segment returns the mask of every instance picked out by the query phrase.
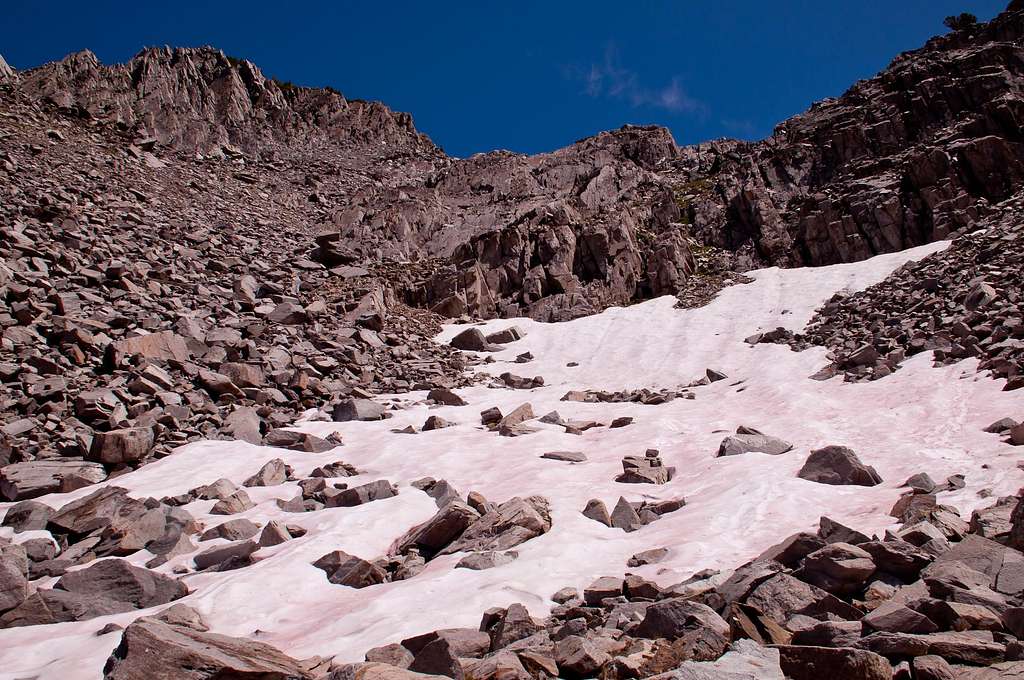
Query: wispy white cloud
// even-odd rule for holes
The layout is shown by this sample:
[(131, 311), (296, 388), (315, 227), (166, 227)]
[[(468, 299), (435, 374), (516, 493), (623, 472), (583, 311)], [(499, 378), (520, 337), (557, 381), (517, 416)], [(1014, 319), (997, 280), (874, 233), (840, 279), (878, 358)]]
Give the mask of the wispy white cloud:
[(641, 81), (639, 74), (623, 65), (617, 48), (610, 44), (606, 46), (602, 61), (591, 63), (587, 69), (571, 68), (566, 70), (566, 77), (583, 82), (585, 94), (594, 98), (605, 97), (628, 102), (632, 106), (638, 108), (658, 108), (677, 113), (694, 113), (705, 114), (708, 110), (703, 103), (689, 95), (683, 85), (680, 77), (674, 76), (666, 83), (660, 86), (651, 86)]

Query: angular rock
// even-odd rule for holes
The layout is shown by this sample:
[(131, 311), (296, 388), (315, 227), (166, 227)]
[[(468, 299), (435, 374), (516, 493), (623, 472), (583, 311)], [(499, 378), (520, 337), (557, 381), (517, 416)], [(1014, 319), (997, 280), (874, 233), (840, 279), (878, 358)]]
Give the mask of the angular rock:
[(872, 467), (863, 464), (851, 449), (841, 446), (828, 446), (811, 452), (797, 476), (803, 479), (825, 484), (873, 486), (881, 483), (882, 479)]

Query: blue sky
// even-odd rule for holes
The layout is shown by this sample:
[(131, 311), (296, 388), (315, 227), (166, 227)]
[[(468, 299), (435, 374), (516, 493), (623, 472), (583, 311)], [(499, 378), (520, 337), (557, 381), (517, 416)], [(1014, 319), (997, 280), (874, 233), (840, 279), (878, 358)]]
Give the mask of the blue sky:
[(0, 27), (0, 52), (15, 68), (27, 68), (88, 47), (104, 62), (124, 61), (148, 45), (214, 45), (233, 56), (250, 59), (270, 75), (304, 85), (331, 85), (351, 98), (376, 99), (413, 114), (417, 127), (454, 156), (499, 148), (530, 153), (555, 149), (586, 136), (627, 123), (666, 125), (681, 144), (728, 136), (754, 140), (766, 136), (777, 123), (821, 98), (840, 95), (854, 81), (877, 73), (901, 50), (916, 48), (933, 35), (944, 32), (943, 17), (966, 10), (988, 20), (1007, 4), (986, 0), (830, 0), (623, 2), (418, 2), (219, 2), (135, 3), (6, 0)]

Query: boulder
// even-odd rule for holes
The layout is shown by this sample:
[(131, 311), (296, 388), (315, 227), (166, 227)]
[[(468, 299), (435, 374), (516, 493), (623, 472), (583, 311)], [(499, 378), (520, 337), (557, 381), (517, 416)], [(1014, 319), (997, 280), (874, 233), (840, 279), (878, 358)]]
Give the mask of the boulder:
[(455, 500), (441, 507), (436, 514), (425, 522), (412, 528), (393, 543), (388, 552), (392, 555), (404, 554), (410, 547), (416, 547), (425, 558), (429, 559), (450, 545), (463, 534), (470, 525), (480, 518), (480, 514), (464, 502)]
[(893, 672), (891, 665), (883, 656), (862, 649), (785, 645), (776, 646), (780, 656), (780, 664), (786, 678), (793, 680), (819, 680), (826, 678), (833, 680), (892, 680)]
[(360, 421), (372, 421), (385, 419), (386, 407), (371, 400), (359, 398), (347, 398), (335, 405), (332, 411), (332, 421), (337, 422)]
[(730, 626), (711, 608), (698, 602), (688, 600), (682, 597), (676, 597), (654, 603), (647, 607), (642, 621), (632, 633), (636, 637), (652, 639), (663, 638), (674, 640), (680, 638), (687, 632), (696, 628), (707, 628), (726, 638), (730, 636)]
[[(13, 463), (0, 468), (0, 496), (9, 501), (16, 501), (38, 497), (46, 494), (61, 492), (67, 480), (83, 480), (86, 484), (97, 483), (106, 479), (106, 471), (100, 463), (64, 458), (27, 461)], [(80, 488), (80, 484), (72, 488)]]
[(282, 484), (288, 480), (290, 468), (279, 458), (275, 458), (264, 464), (259, 471), (244, 481), (242, 486), (249, 487), (259, 487), (274, 486)]
[(549, 531), (551, 527), (551, 519), (548, 500), (538, 496), (524, 498), (515, 497), (497, 506), (472, 523), (461, 535), (445, 548), (441, 550), (441, 554), (449, 554), (460, 551), (470, 552), (503, 551)]
[(458, 349), (467, 351), (486, 352), (498, 351), (501, 348), (489, 343), (482, 332), (477, 328), (467, 328), (459, 333), (449, 341), (449, 345)]
[(313, 453), (321, 453), (329, 451), (341, 445), (340, 435), (335, 433), (326, 439), (310, 434), (277, 428), (269, 431), (263, 439), (263, 445), (292, 450)]
[(427, 399), (439, 404), (451, 406), (466, 406), (467, 402), (451, 390), (444, 388), (436, 388), (430, 390), (427, 395)]
[(526, 333), (517, 326), (511, 326), (487, 335), (486, 339), (486, 343), (505, 344), (517, 341), (525, 337)]
[(259, 532), (259, 526), (248, 519), (240, 518), (236, 518), (222, 523), (205, 531), (200, 537), (200, 541), (204, 541), (218, 538), (222, 538), (231, 541), (242, 540), (250, 538)]
[(323, 556), (313, 563), (314, 566), (325, 571), (328, 579), (332, 583), (357, 588), (362, 588), (386, 582), (387, 574), (380, 566), (337, 549)]
[(764, 453), (770, 455), (778, 455), (792, 450), (793, 446), (790, 442), (764, 434), (744, 434), (740, 433), (724, 438), (720, 445), (717, 453), (718, 457), (737, 455), (753, 452)]
[(89, 459), (94, 461), (111, 465), (136, 462), (149, 454), (154, 444), (154, 436), (152, 428), (142, 427), (111, 430), (107, 432), (98, 432), (94, 434), (89, 454)]
[(231, 569), (247, 566), (251, 563), (251, 555), (261, 547), (253, 540), (240, 540), (229, 543), (218, 545), (205, 550), (194, 557), (194, 562), (197, 569), (202, 570), (214, 568), (219, 571), (227, 571)]
[(829, 446), (812, 451), (797, 476), (803, 479), (824, 484), (874, 486), (883, 481), (873, 467), (864, 465), (850, 448), (840, 446)]
[(312, 680), (312, 676), (303, 669), (300, 663), (267, 644), (250, 640), (201, 631), (186, 625), (168, 623), (153, 617), (143, 617), (127, 626), (118, 645), (104, 665), (104, 680), (215, 680), (231, 678), (258, 678), (262, 680)]
[(328, 490), (336, 493), (324, 493), (325, 504), (329, 507), (352, 507), (381, 499), (397, 496), (397, 488), (386, 480), (376, 480), (376, 481), (350, 488), (339, 490)]
[(14, 504), (7, 509), (0, 526), (10, 527), (17, 533), (25, 531), (45, 529), (49, 520), (55, 512), (51, 507), (37, 501), (25, 500)]
[(859, 590), (876, 571), (876, 567), (870, 553), (854, 545), (843, 543), (831, 543), (807, 556), (803, 561), (802, 566), (794, 574), (797, 578), (837, 595), (847, 595)]

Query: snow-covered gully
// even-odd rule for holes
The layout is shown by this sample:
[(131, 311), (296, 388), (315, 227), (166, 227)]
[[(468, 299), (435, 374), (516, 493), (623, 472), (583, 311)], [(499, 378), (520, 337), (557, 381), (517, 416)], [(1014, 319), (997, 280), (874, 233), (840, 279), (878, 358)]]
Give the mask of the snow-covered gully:
[[(582, 589), (599, 576), (634, 573), (667, 587), (703, 569), (731, 570), (796, 531), (815, 531), (822, 514), (871, 536), (896, 526), (890, 511), (906, 478), (923, 471), (936, 480), (964, 474), (964, 488), (940, 493), (939, 502), (957, 507), (963, 516), (992, 503), (981, 495), (1012, 496), (1024, 482), (1015, 449), (982, 429), (1002, 417), (1019, 415), (1020, 397), (977, 371), (974, 359), (934, 369), (927, 353), (910, 358), (894, 375), (869, 383), (808, 379), (827, 362), (823, 348), (794, 352), (784, 345), (748, 345), (742, 339), (764, 328), (802, 329), (818, 306), (839, 290), (863, 290), (902, 264), (948, 245), (938, 243), (857, 263), (809, 269), (752, 271), (753, 283), (729, 287), (705, 307), (681, 311), (670, 296), (557, 325), (514, 320), (527, 333), (474, 370), (544, 376), (544, 386), (529, 390), (495, 389), (482, 385), (457, 391), (467, 406), (427, 406), (422, 392), (377, 400), (395, 406), (389, 419), (371, 422), (326, 422), (310, 414), (294, 428), (320, 436), (340, 432), (344, 445), (321, 454), (218, 441), (189, 444), (162, 460), (99, 485), (37, 499), (55, 508), (113, 484), (137, 498), (173, 496), (226, 477), (239, 485), (271, 459), (281, 458), (301, 480), (315, 468), (339, 459), (361, 470), (348, 486), (384, 479), (398, 487), (397, 495), (354, 507), (334, 507), (307, 513), (284, 512), (275, 501), (293, 499), (300, 490), (295, 482), (246, 489), (255, 506), (234, 516), (262, 525), (273, 520), (304, 527), (305, 535), (258, 551), (253, 565), (225, 572), (193, 572), (195, 552), (173, 558), (156, 570), (169, 575), (184, 566), (190, 594), (179, 601), (197, 609), (214, 632), (264, 641), (299, 659), (315, 655), (358, 662), (368, 649), (441, 628), (476, 627), (486, 608), (521, 603), (536, 617), (554, 607), (551, 595), (566, 586)], [(336, 549), (370, 560), (385, 554), (397, 538), (438, 511), (436, 501), (410, 483), (427, 476), (445, 480), (463, 496), (476, 491), (492, 503), (536, 495), (549, 499), (551, 531), (516, 546), (517, 559), (487, 570), (454, 569), (463, 554), (440, 555), (410, 579), (356, 589), (330, 583), (312, 562)], [(81, 680), (98, 678), (121, 633), (95, 634), (110, 623), (124, 625), (163, 606), (76, 622), (0, 629), (0, 677)], [(885, 480), (874, 487), (821, 485), (796, 477), (810, 451), (830, 444), (850, 447)], [(611, 508), (621, 495), (630, 501), (685, 499), (686, 506), (628, 534), (585, 517), (581, 511), (595, 497)], [(709, 367), (728, 378), (692, 388), (693, 397), (656, 405), (560, 401), (567, 391), (682, 387), (703, 376)], [(536, 433), (505, 438), (481, 425), (480, 412), (494, 406), (505, 414), (528, 401), (537, 417), (555, 410), (565, 419), (596, 421), (604, 425), (569, 435), (563, 427), (531, 421)], [(794, 449), (780, 455), (754, 453), (716, 458), (720, 441), (742, 425), (788, 440)], [(616, 483), (624, 456), (641, 455), (653, 448), (677, 473), (666, 485)], [(627, 568), (630, 555), (663, 546), (670, 552), (657, 564)], [(225, 518), (209, 514), (213, 500), (196, 500), (183, 507), (211, 528)], [(418, 428), (433, 414), (455, 425), (413, 435), (395, 432), (410, 425)], [(549, 451), (581, 451), (587, 458), (578, 464), (540, 457)], [(0, 535), (19, 543), (49, 532), (2, 529)], [(126, 558), (141, 567), (154, 556), (143, 549)], [(510, 320), (493, 320), (481, 326), (485, 333), (511, 326)], [(466, 326), (449, 326), (436, 340), (445, 343)], [(605, 427), (619, 416), (634, 419), (627, 427)], [(536, 358), (523, 365), (514, 361), (526, 351)], [(201, 549), (227, 541), (203, 541)]]

